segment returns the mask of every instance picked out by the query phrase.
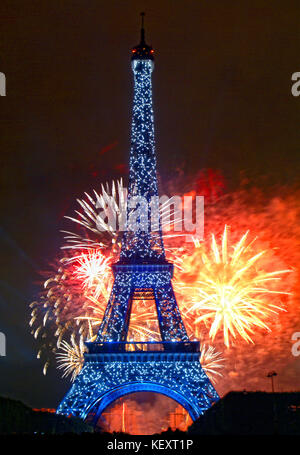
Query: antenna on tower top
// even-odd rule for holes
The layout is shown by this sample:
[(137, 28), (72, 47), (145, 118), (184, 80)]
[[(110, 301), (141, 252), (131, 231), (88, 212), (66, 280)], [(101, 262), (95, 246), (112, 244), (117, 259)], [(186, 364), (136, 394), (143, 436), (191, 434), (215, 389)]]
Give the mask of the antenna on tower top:
[(145, 42), (145, 37), (144, 22), (145, 12), (142, 12), (140, 13), (141, 17), (141, 44), (144, 44)]
[(145, 38), (144, 21), (145, 14), (146, 13), (142, 12), (140, 13), (141, 19), (141, 39), (139, 44), (132, 49), (132, 56), (131, 60), (154, 60), (154, 51), (152, 47), (146, 44)]

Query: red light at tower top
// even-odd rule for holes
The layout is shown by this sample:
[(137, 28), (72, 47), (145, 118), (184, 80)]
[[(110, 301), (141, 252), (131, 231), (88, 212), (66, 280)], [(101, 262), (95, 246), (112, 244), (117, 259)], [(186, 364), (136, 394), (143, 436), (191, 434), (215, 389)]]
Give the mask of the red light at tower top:
[(141, 40), (139, 45), (135, 46), (132, 50), (132, 60), (148, 60), (146, 59), (154, 60), (153, 53), (154, 55), (154, 49), (150, 46), (146, 44), (145, 40), (144, 19), (145, 13), (141, 13), (142, 20), (141, 29)]

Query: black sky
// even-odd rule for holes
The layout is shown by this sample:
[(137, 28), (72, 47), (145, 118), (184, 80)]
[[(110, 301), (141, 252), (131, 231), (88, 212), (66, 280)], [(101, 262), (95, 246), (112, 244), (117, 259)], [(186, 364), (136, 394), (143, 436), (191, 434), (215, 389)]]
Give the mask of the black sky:
[(168, 179), (181, 167), (187, 174), (208, 167), (222, 170), (229, 187), (237, 185), (242, 170), (254, 181), (265, 175), (271, 182), (290, 183), (297, 179), (300, 165), (299, 154), (300, 133), (299, 124), (300, 99), (291, 95), (291, 74), (300, 70), (300, 1), (275, 1), (251, 0), (233, 1), (163, 0), (159, 1), (45, 0), (2, 0), (0, 4), (0, 70), (7, 75), (7, 96), (0, 99), (1, 201), (0, 328), (7, 336), (7, 358), (0, 358), (0, 394), (15, 397), (35, 406), (56, 406), (68, 386), (54, 370), (43, 378), (40, 361), (35, 358), (35, 345), (28, 328), (28, 304), (37, 293), (38, 270), (56, 255), (61, 242), (62, 217), (74, 210), (74, 199), (105, 181), (124, 175), (128, 159), (132, 88), (132, 76), (130, 66), (130, 49), (139, 41), (139, 12), (146, 10), (146, 39), (155, 47), (154, 99), (157, 146), (161, 176)]

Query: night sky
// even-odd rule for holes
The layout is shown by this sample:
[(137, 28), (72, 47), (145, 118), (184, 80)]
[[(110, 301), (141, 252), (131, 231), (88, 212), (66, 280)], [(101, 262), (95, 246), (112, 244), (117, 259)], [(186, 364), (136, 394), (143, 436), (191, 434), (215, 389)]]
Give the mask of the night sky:
[(228, 187), (235, 188), (243, 174), (263, 185), (291, 184), (297, 180), (300, 166), (299, 154), (300, 134), (299, 123), (300, 99), (291, 95), (291, 74), (300, 70), (300, 1), (265, 1), (261, 0), (225, 1), (163, 1), (42, 0), (2, 0), (0, 6), (1, 35), (0, 44), (0, 70), (7, 75), (7, 96), (0, 99), (1, 133), (1, 211), (0, 240), (1, 244), (0, 329), (7, 336), (7, 357), (0, 359), (0, 395), (16, 398), (36, 407), (55, 407), (69, 386), (53, 368), (45, 378), (42, 373), (42, 362), (36, 359), (36, 345), (28, 327), (29, 313), (28, 305), (38, 294), (39, 271), (57, 254), (62, 240), (63, 216), (73, 212), (76, 198), (98, 187), (101, 182), (127, 175), (132, 97), (132, 73), (130, 67), (130, 49), (139, 42), (140, 12), (146, 10), (146, 39), (155, 49), (155, 69), (153, 77), (157, 151), (161, 179), (169, 179), (181, 169), (188, 175), (204, 168), (214, 168), (222, 171)]

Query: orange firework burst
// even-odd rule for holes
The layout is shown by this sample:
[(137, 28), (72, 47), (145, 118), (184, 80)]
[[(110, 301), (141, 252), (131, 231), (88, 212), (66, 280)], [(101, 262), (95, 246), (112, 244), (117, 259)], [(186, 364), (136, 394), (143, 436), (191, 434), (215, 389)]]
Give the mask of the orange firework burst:
[(220, 246), (218, 244), (214, 235), (212, 235), (211, 246), (209, 253), (200, 243), (195, 242), (195, 246), (201, 260), (195, 285), (188, 287), (181, 283), (181, 293), (186, 291), (191, 293), (189, 302), (185, 301), (185, 314), (192, 317), (194, 325), (203, 322), (210, 328), (209, 335), (213, 341), (218, 332), (222, 330), (225, 346), (230, 347), (230, 337), (235, 340), (238, 334), (246, 341), (253, 342), (252, 336), (256, 327), (268, 330), (267, 319), (281, 311), (283, 307), (273, 304), (265, 295), (276, 294), (282, 295), (288, 293), (278, 289), (277, 283), (281, 281), (284, 274), (291, 272), (291, 270), (283, 270), (267, 272), (260, 268), (259, 262), (267, 252), (266, 250), (253, 253), (253, 244), (255, 240), (248, 242), (248, 231), (244, 234), (238, 242), (229, 248), (228, 241), (227, 226), (225, 226)]
[(212, 382), (216, 383), (218, 378), (223, 377), (219, 370), (225, 368), (223, 363), (224, 359), (221, 354), (221, 353), (216, 351), (214, 347), (210, 346), (206, 346), (205, 344), (201, 344), (201, 352), (199, 360), (203, 369)]

